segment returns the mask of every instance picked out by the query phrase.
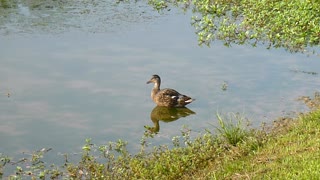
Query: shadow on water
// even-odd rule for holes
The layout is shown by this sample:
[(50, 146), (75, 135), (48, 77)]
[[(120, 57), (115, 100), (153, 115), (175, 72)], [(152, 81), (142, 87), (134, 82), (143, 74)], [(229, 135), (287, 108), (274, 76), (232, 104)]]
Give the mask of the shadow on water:
[(152, 133), (158, 133), (160, 129), (159, 121), (165, 122), (166, 123), (175, 121), (181, 118), (184, 118), (193, 114), (197, 114), (196, 113), (188, 108), (184, 107), (185, 108), (173, 108), (157, 106), (151, 111), (150, 116), (150, 118), (155, 126), (151, 127), (146, 126), (144, 127)]

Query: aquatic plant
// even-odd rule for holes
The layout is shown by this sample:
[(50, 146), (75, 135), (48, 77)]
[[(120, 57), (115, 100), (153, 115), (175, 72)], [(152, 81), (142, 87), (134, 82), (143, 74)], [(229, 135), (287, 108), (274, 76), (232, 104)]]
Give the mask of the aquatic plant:
[(191, 9), (193, 13), (192, 24), (196, 29), (196, 33), (198, 36), (198, 40), (200, 45), (204, 44), (210, 46), (211, 42), (215, 40), (222, 40), (227, 47), (233, 44), (249, 44), (256, 46), (263, 43), (268, 48), (275, 48), (282, 47), (292, 52), (304, 52), (307, 47), (319, 47), (320, 39), (320, 2), (311, 0), (304, 1), (298, 0), (289, 1), (275, 0), (221, 0), (196, 0), (192, 1), (188, 0), (174, 0), (170, 1), (160, 0), (148, 0), (149, 4), (159, 11), (172, 8), (173, 6), (184, 10), (185, 11)]
[(14, 5), (12, 0), (11, 1), (5, 0), (0, 0), (0, 8), (6, 8), (4, 9), (10, 8)]

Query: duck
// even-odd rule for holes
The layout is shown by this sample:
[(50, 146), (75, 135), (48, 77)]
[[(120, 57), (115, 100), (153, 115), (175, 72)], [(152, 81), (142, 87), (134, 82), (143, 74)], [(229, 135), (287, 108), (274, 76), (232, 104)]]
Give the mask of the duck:
[(171, 107), (184, 107), (194, 101), (195, 99), (192, 98), (188, 96), (181, 94), (177, 91), (169, 88), (161, 89), (160, 90), (161, 80), (160, 76), (155, 74), (154, 76), (153, 74), (151, 78), (148, 82), (147, 80), (147, 84), (152, 83), (154, 83), (154, 86), (151, 92), (151, 98), (158, 106)]

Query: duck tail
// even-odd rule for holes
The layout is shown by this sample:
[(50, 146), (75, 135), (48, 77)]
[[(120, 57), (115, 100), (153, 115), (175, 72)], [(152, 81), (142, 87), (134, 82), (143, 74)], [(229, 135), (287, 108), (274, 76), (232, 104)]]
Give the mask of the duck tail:
[(196, 100), (196, 99), (191, 98), (185, 101), (186, 103), (190, 103)]

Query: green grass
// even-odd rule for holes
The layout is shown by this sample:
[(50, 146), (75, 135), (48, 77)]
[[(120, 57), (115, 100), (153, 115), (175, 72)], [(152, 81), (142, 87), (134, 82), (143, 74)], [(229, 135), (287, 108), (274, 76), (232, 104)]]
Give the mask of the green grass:
[(32, 156), (28, 157), (16, 165), (16, 170), (10, 174), (2, 174), (7, 166), (12, 166), (9, 162), (14, 162), (4, 155), (0, 155), (1, 160), (0, 167), (0, 178), (18, 179), (22, 178), (47, 179), (162, 179), (311, 179), (315, 177), (320, 177), (320, 109), (301, 115), (295, 119), (278, 120), (273, 128), (267, 130), (251, 129), (243, 123), (245, 119), (238, 114), (232, 114), (228, 116), (216, 115), (221, 126), (206, 131), (194, 139), (190, 139), (190, 130), (186, 128), (182, 129), (181, 136), (173, 138), (174, 147), (170, 149), (166, 146), (153, 147), (152, 151), (147, 151), (148, 138), (153, 136), (146, 134), (141, 142), (141, 151), (134, 155), (129, 153), (126, 148), (127, 143), (121, 140), (98, 146), (93, 144), (88, 139), (83, 147), (83, 153), (78, 162), (69, 163), (67, 154), (65, 157), (65, 163), (61, 165), (52, 165), (48, 162), (43, 162), (43, 158), (49, 149), (34, 152)]
[(225, 116), (220, 115), (222, 114), (217, 113), (217, 118), (220, 126), (216, 128), (221, 137), (223, 137), (225, 141), (234, 146), (235, 146), (239, 143), (241, 143), (246, 140), (246, 138), (250, 137), (250, 131), (247, 130), (243, 125), (243, 124), (246, 119), (241, 115), (237, 113), (231, 113)]
[(306, 115), (303, 115), (293, 121), (287, 122), (273, 131), (272, 133), (268, 135), (267, 142), (263, 143), (257, 152), (252, 152), (247, 156), (243, 156), (234, 160), (230, 160), (229, 158), (223, 159), (221, 167), (218, 167), (214, 164), (203, 171), (199, 172), (196, 177), (206, 177), (209, 173), (209, 177), (215, 179), (297, 179), (312, 179), (316, 177), (320, 177), (320, 138), (320, 110), (317, 110)]

